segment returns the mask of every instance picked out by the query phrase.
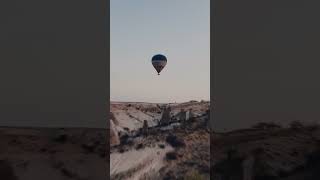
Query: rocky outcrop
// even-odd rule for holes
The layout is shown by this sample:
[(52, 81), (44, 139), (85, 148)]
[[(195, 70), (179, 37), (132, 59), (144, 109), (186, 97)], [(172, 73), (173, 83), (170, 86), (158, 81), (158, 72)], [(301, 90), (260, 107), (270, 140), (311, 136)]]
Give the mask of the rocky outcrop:
[(178, 117), (180, 121), (186, 121), (186, 120), (187, 116), (186, 118), (187, 114), (186, 115), (187, 112), (183, 109), (181, 109), (181, 110)]
[(120, 144), (120, 140), (118, 134), (118, 133), (112, 120), (110, 120), (110, 146), (112, 146)]
[(116, 118), (112, 112), (108, 113), (110, 114), (110, 120), (113, 121), (114, 125), (119, 125), (119, 123)]
[(170, 114), (171, 110), (171, 107), (169, 106), (165, 108), (164, 109), (161, 116), (160, 123), (163, 124), (168, 124), (170, 122), (171, 118)]

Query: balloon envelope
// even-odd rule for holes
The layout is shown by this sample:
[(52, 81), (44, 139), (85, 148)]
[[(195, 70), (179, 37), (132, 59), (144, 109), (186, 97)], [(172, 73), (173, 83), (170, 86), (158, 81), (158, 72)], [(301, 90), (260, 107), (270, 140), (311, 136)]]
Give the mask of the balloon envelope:
[(158, 73), (158, 76), (159, 74), (166, 65), (167, 63), (167, 59), (164, 55), (158, 54), (152, 57), (152, 64), (154, 68), (155, 68)]

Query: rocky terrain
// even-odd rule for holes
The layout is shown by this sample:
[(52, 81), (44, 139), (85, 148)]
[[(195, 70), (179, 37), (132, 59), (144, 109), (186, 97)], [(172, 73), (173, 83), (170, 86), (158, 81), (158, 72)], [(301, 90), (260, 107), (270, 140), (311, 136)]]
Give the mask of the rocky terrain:
[[(177, 123), (162, 127), (157, 126), (158, 122), (161, 117), (161, 104), (141, 103), (115, 103), (111, 105), (110, 133), (111, 137), (110, 152), (110, 166), (111, 180), (124, 179), (143, 180), (153, 179), (157, 180), (184, 179), (202, 180), (206, 179), (221, 180), (310, 180), (319, 179), (320, 175), (320, 126), (316, 124), (304, 124), (298, 121), (294, 121), (287, 125), (274, 123), (259, 123), (250, 128), (230, 131), (221, 133), (208, 130), (208, 115), (206, 111), (209, 106), (209, 102), (188, 102), (171, 104), (172, 109), (171, 116), (174, 117), (182, 109), (187, 109), (191, 108), (196, 116), (194, 120), (183, 123)], [(145, 119), (150, 126), (147, 132), (142, 131)]]
[[(110, 130), (110, 147), (110, 171), (111, 179), (145, 180), (170, 179), (210, 179), (210, 135), (207, 124), (208, 120), (207, 110), (209, 107), (209, 102), (204, 102), (191, 101), (184, 103), (176, 103), (170, 104), (171, 108), (171, 116), (174, 117), (183, 109), (187, 110), (191, 108), (195, 118), (188, 120), (185, 122), (175, 123), (164, 126), (157, 126), (161, 117), (161, 108), (164, 104), (140, 103), (111, 103)], [(145, 129), (142, 127), (146, 119), (149, 128)]]
[[(115, 126), (115, 130), (119, 132), (120, 131), (128, 131), (137, 130), (142, 127), (144, 119), (148, 121), (149, 126), (153, 126), (157, 125), (161, 117), (161, 111), (162, 113), (161, 107), (168, 104), (145, 103), (125, 102), (111, 102), (110, 113), (110, 122)], [(191, 108), (194, 114), (197, 115), (203, 114), (207, 110), (209, 106), (209, 102), (203, 101), (204, 102), (191, 101), (184, 103), (171, 103), (169, 104), (172, 109), (171, 111), (171, 115), (174, 116), (178, 113), (183, 109), (187, 110)]]
[(66, 129), (58, 128), (16, 128), (2, 127), (0, 130), (0, 178), (6, 180), (32, 180), (36, 179), (55, 180), (105, 180), (107, 175), (106, 136), (106, 129), (67, 128)]
[[(211, 142), (211, 169), (212, 179), (221, 180), (237, 180), (248, 179), (248, 171), (252, 176), (252, 180), (283, 180), (304, 180), (319, 179), (320, 175), (320, 129), (319, 125), (304, 125), (296, 121), (292, 123), (289, 127), (284, 127), (271, 123), (261, 123), (252, 128), (239, 130), (223, 133), (213, 133), (210, 138)], [(253, 159), (250, 166), (250, 158)]]

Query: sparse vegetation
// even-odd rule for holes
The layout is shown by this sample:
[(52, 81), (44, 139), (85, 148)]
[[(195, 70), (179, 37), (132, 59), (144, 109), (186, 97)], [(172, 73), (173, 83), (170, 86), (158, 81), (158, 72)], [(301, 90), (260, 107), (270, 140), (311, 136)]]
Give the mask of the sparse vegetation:
[(320, 126), (318, 125), (320, 124), (314, 123), (311, 124), (307, 126), (306, 126), (308, 130), (312, 131), (317, 130), (318, 130)]
[(88, 152), (94, 152), (94, 151), (96, 147), (94, 143), (85, 143), (87, 144), (82, 144), (82, 148), (86, 150)]
[(305, 126), (298, 120), (294, 120), (296, 121), (292, 121), (289, 125), (291, 129), (298, 130), (303, 128)]
[[(162, 113), (159, 104), (157, 109), (154, 105), (136, 104), (132, 103), (132, 108), (127, 108), (127, 105), (115, 105), (116, 115), (120, 115), (121, 111), (128, 116), (129, 120), (131, 117), (135, 122), (130, 121), (130, 128), (135, 131), (132, 133), (122, 130), (125, 125), (126, 121), (122, 119), (120, 130), (123, 134), (119, 136), (121, 140), (120, 145), (114, 146), (112, 147), (110, 155), (110, 162), (117, 161), (119, 155), (117, 152), (125, 153), (120, 157), (125, 156), (130, 159), (131, 154), (137, 154), (144, 153), (144, 155), (139, 158), (135, 157), (132, 165), (124, 163), (118, 163), (113, 167), (115, 170), (122, 167), (129, 169), (121, 172), (114, 171), (115, 173), (111, 174), (112, 179), (135, 178), (143, 180), (149, 180), (150, 178), (156, 180), (165, 179), (169, 180), (178, 179), (187, 179), (187, 172), (191, 172), (192, 169), (196, 172), (188, 174), (188, 179), (192, 180), (203, 179), (208, 179), (210, 171), (209, 154), (209, 135), (207, 131), (205, 131), (203, 124), (205, 120), (204, 116), (194, 117), (195, 121), (193, 123), (187, 122), (187, 128), (178, 125), (167, 127), (162, 127), (166, 124), (161, 124), (153, 123), (161, 117), (156, 113)], [(190, 107), (194, 108), (195, 114), (204, 114), (207, 107), (203, 109), (204, 104), (197, 104), (195, 105), (188, 102), (182, 104), (181, 108), (189, 109)], [(158, 164), (154, 166), (161, 169), (156, 169), (157, 176), (150, 172), (144, 172), (146, 167), (153, 166), (154, 162)], [(171, 105), (176, 112), (179, 108), (179, 103)], [(137, 169), (138, 164), (144, 164), (143, 170)], [(144, 128), (147, 132), (147, 136), (143, 136), (142, 130)], [(142, 123), (134, 127), (131, 126), (137, 122)], [(151, 126), (147, 129), (148, 126), (144, 126), (145, 121)], [(134, 108), (141, 105), (140, 109)], [(128, 144), (132, 139), (132, 145)], [(144, 115), (139, 115), (140, 111)], [(113, 158), (112, 156), (114, 151), (115, 155)], [(162, 108), (166, 106), (161, 104)], [(193, 163), (184, 163), (187, 161)], [(129, 112), (131, 111), (136, 111), (133, 113)], [(134, 116), (129, 116), (130, 113)], [(161, 163), (160, 168), (158, 163)], [(199, 105), (201, 107), (195, 107)], [(134, 169), (136, 171), (130, 171)]]
[(120, 144), (123, 145), (131, 145), (132, 144), (132, 140), (130, 138), (128, 134), (125, 134), (121, 136), (120, 139)]
[(47, 152), (47, 148), (42, 148), (41, 147), (40, 152)]
[(54, 141), (62, 143), (66, 142), (68, 137), (66, 134), (62, 134), (58, 135), (58, 136), (54, 138)]
[(169, 160), (176, 160), (177, 158), (177, 153), (175, 152), (170, 152), (166, 153), (166, 159)]
[(170, 134), (172, 135), (168, 135), (166, 139), (166, 142), (172, 146), (173, 147), (184, 147), (185, 145), (185, 143), (183, 139), (177, 137), (177, 136)]
[(120, 153), (124, 153), (125, 152), (124, 148), (119, 148), (118, 151)]
[(260, 122), (252, 126), (252, 128), (257, 129), (275, 129), (282, 128), (282, 126), (274, 122)]
[(243, 159), (241, 158), (232, 158), (234, 157), (226, 159), (225, 159), (217, 163), (213, 168), (213, 173), (217, 175), (223, 180), (228, 180), (226, 179), (235, 180), (241, 180), (243, 176), (242, 173), (243, 173), (242, 168), (242, 163)]
[(189, 173), (188, 174), (185, 179), (186, 180), (205, 180), (205, 177), (199, 173), (200, 172), (193, 170), (195, 171), (193, 171)]
[(136, 150), (142, 149), (144, 147), (142, 143), (140, 143), (136, 146)]
[(67, 169), (65, 167), (61, 168), (62, 175), (63, 174), (68, 177), (70, 178), (74, 178), (76, 175), (68, 169)]

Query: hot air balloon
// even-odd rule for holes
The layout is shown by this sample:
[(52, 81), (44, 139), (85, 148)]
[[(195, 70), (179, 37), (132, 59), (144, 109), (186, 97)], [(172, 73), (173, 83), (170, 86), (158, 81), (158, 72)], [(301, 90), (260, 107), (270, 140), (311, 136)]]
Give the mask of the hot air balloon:
[(152, 57), (152, 64), (156, 70), (158, 74), (159, 75), (161, 74), (159, 74), (166, 65), (167, 63), (167, 59), (164, 55), (158, 54)]

